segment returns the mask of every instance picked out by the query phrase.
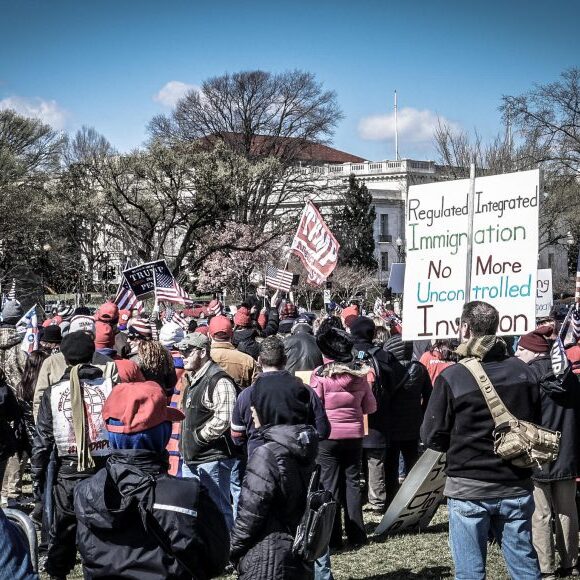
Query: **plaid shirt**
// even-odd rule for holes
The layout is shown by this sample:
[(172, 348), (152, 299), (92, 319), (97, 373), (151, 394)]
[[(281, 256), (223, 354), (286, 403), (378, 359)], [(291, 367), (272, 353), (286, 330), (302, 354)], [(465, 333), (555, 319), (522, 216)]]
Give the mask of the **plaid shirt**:
[[(236, 390), (232, 381), (228, 378), (223, 378), (218, 381), (214, 390), (212, 400), (209, 399), (208, 392), (204, 393), (202, 404), (215, 413), (213, 417), (206, 422), (197, 435), (204, 441), (208, 442), (216, 439), (230, 429), (232, 415), (236, 399)], [(212, 361), (208, 361), (204, 366), (199, 369), (191, 381), (195, 382), (203, 376), (207, 371)]]

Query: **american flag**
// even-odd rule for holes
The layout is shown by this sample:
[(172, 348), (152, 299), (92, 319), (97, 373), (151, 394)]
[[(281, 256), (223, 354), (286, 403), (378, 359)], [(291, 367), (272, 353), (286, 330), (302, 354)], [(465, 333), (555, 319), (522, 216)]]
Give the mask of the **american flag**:
[(11, 301), (16, 300), (16, 281), (17, 280), (13, 279), (11, 288), (7, 295), (6, 299), (7, 301)]
[(137, 309), (140, 315), (143, 309), (143, 302), (138, 299), (129, 285), (127, 281), (124, 278), (119, 287), (114, 300), (120, 310), (130, 310)]
[(577, 262), (577, 266), (575, 286), (575, 305), (572, 312), (572, 335), (573, 339), (577, 344), (580, 339), (580, 248)]
[(171, 322), (175, 323), (181, 327), (182, 329), (187, 330), (188, 326), (188, 322), (170, 305), (166, 305), (164, 313), (164, 320), (167, 322)]
[(278, 269), (271, 265), (268, 265), (266, 269), (266, 274), (265, 281), (266, 285), (272, 288), (281, 290), (285, 292), (289, 292), (291, 288), (293, 279), (293, 272)]
[(165, 272), (158, 272), (155, 267), (153, 273), (154, 278), (156, 299), (159, 301), (176, 302), (184, 304), (192, 302), (191, 301), (188, 294), (177, 282), (172, 275)]

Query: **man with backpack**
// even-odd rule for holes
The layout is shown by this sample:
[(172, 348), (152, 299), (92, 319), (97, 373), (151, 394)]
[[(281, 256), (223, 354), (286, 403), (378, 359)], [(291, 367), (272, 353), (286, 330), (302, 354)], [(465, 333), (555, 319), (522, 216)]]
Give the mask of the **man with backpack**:
[[(510, 577), (539, 580), (541, 576), (536, 553), (532, 544), (532, 514), (534, 510), (533, 487), (530, 468), (520, 467), (496, 454), (494, 447), (494, 421), (478, 382), (465, 365), (460, 363), (447, 368), (437, 377), (421, 429), (422, 440), (428, 448), (447, 453), (445, 494), (448, 500), (450, 545), (457, 579), (482, 580), (486, 577), (486, 561), (488, 538), (491, 532), (500, 542)], [(524, 362), (508, 355), (505, 342), (496, 336), (499, 324), (499, 313), (492, 305), (480, 301), (466, 303), (463, 309), (460, 328), (462, 343), (457, 350), (461, 357), (473, 357), (488, 377), (504, 405), (519, 421), (540, 421), (540, 399), (536, 374)]]

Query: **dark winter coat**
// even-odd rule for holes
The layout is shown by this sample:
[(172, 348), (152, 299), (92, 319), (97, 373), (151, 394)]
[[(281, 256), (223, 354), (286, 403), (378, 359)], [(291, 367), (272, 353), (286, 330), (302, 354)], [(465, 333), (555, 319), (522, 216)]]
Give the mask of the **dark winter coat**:
[(552, 481), (575, 478), (578, 474), (578, 462), (580, 458), (580, 443), (578, 430), (580, 426), (580, 388), (576, 377), (570, 370), (559, 381), (554, 377), (550, 355), (545, 355), (531, 361), (528, 365), (536, 374), (540, 388), (541, 406), (541, 425), (548, 429), (561, 432), (559, 454), (555, 461), (541, 468), (534, 468), (533, 479), (540, 481)]
[(20, 446), (14, 427), (20, 421), (21, 413), (15, 394), (3, 375), (0, 369), (0, 461), (4, 461), (14, 454)]
[[(421, 437), (426, 446), (436, 451), (447, 452), (445, 472), (448, 476), (474, 479), (479, 481), (517, 485), (531, 476), (531, 469), (518, 468), (494, 453), (493, 420), (480, 388), (468, 369), (459, 363), (444, 369), (436, 380), (421, 429)], [(519, 419), (536, 423), (540, 423), (540, 397), (536, 374), (530, 367), (517, 358), (507, 356), (503, 347), (499, 345), (490, 350), (482, 361), (482, 366), (508, 410)]]
[(232, 533), (230, 558), (237, 568), (240, 580), (305, 580), (313, 577), (313, 566), (292, 555), (292, 544), (296, 529), (304, 512), (308, 483), (313, 470), (318, 446), (318, 437), (313, 427), (280, 425), (264, 429), (260, 432), (266, 443), (258, 447), (249, 458), (242, 487), (237, 516)]
[[(160, 546), (157, 537), (161, 539), (195, 575), (196, 580), (201, 580), (219, 575), (227, 564), (229, 548), (229, 535), (223, 517), (197, 478), (180, 479), (167, 475), (168, 463), (167, 455), (147, 450), (115, 450), (111, 454), (106, 467), (90, 478), (78, 484), (75, 490), (75, 512), (78, 520), (77, 541), (83, 564), (86, 579), (98, 578), (147, 580), (168, 579), (191, 579), (192, 575), (186, 568)], [(144, 526), (144, 509), (150, 511), (158, 524), (148, 523), (156, 532)]]
[(294, 373), (297, 371), (309, 371), (319, 367), (323, 364), (322, 354), (316, 342), (316, 338), (312, 334), (302, 327), (307, 326), (300, 324), (291, 336), (287, 336), (284, 340), (284, 347), (287, 359), (286, 368), (289, 372)]
[(232, 343), (238, 350), (251, 356), (257, 361), (259, 354), (259, 343), (256, 338), (263, 338), (274, 335), (278, 332), (279, 318), (278, 312), (276, 308), (271, 308), (268, 315), (268, 322), (263, 330), (255, 321), (251, 327), (241, 327), (236, 329), (233, 334)]
[(417, 361), (405, 360), (401, 361), (393, 361), (392, 384), (386, 411), (386, 427), (385, 434), (387, 441), (404, 441), (419, 440), (422, 421), (433, 389), (429, 375), (425, 367)]
[[(374, 369), (375, 365), (379, 375), (373, 386), (373, 393), (377, 402), (377, 411), (368, 416), (369, 434), (363, 439), (363, 448), (383, 448), (388, 445), (389, 441), (403, 441), (419, 439), (419, 431), (423, 416), (431, 391), (431, 384), (426, 372), (420, 364), (407, 361), (401, 363), (391, 351), (379, 350), (373, 354), (375, 364), (369, 360), (365, 361)], [(375, 346), (369, 341), (357, 341), (355, 336), (355, 350), (366, 354)]]

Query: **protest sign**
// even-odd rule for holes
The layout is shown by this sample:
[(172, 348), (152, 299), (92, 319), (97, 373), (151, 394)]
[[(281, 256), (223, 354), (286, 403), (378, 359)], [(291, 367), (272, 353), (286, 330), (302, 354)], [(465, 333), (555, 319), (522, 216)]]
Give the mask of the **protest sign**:
[(403, 330), (403, 340), (455, 337), (459, 329), (454, 320), (460, 315), (465, 296), (469, 180), (458, 180), (410, 187), (406, 209), (406, 266), (404, 283)]
[(393, 293), (403, 293), (404, 289), (405, 267), (405, 263), (392, 263), (389, 276), (388, 286)]
[[(532, 330), (535, 324), (535, 294), (537, 270), (539, 170), (478, 178), (475, 180), (470, 293), (469, 299), (486, 301), (498, 309), (500, 316), (498, 335), (523, 334)], [(467, 299), (465, 288), (466, 284), (469, 219), (469, 199), (470, 179), (410, 187), (406, 212), (407, 262), (405, 285), (403, 340), (456, 337), (459, 331), (458, 322), (462, 307)]]
[(308, 282), (317, 285), (322, 285), (337, 265), (339, 244), (315, 206), (309, 201), (304, 208), (299, 225), (291, 246), (291, 251), (299, 257), (308, 273)]
[(549, 316), (551, 310), (553, 306), (552, 274), (552, 269), (539, 269), (537, 272), (536, 299), (536, 317), (542, 317)]
[(400, 532), (411, 529), (423, 529), (428, 525), (442, 500), (446, 477), (444, 472), (445, 464), (445, 454), (427, 449), (422, 455), (409, 473), (378, 526), (373, 534), (378, 535)]
[(155, 284), (153, 273), (154, 268), (159, 275), (174, 278), (164, 259), (137, 266), (123, 271), (124, 277), (137, 298), (142, 299), (154, 294)]

